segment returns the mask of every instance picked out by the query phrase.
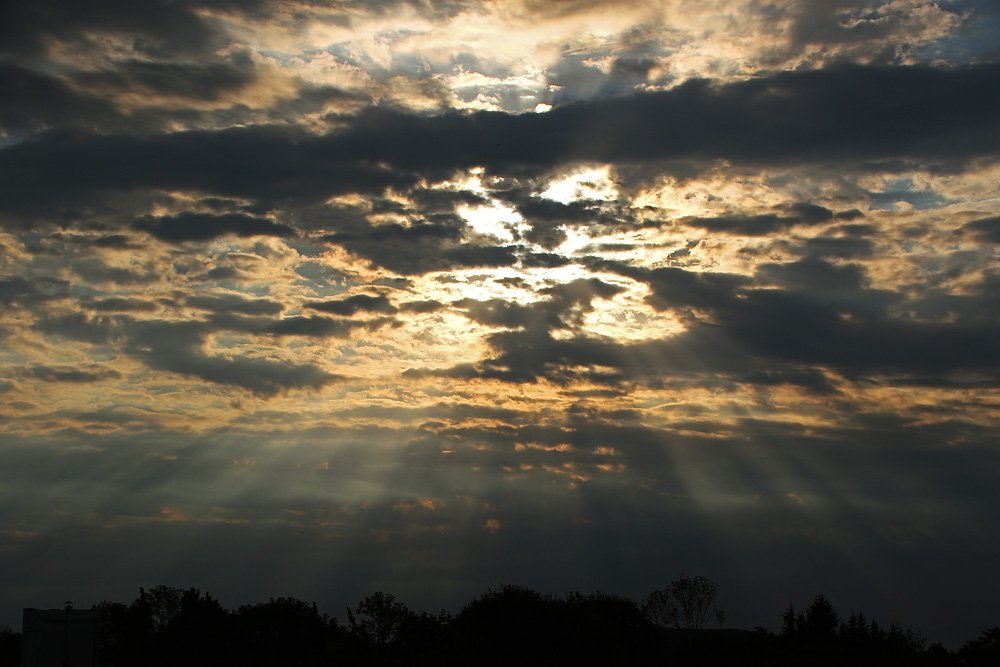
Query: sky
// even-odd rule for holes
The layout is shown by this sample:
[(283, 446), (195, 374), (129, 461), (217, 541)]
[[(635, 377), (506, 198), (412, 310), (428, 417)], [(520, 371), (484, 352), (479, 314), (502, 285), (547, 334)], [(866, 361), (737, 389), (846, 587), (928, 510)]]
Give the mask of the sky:
[(0, 624), (20, 625), (20, 608), (132, 600), (141, 586), (199, 587), (231, 608), (277, 596), (299, 596), (335, 616), (378, 589), (419, 610), (451, 609), (502, 583), (551, 593), (603, 591), (640, 599), (683, 573), (715, 580), (730, 626), (779, 628), (782, 611), (824, 592), (843, 615), (855, 610), (955, 645), (998, 623), (1000, 468), (1000, 4), (991, 0), (893, 1), (295, 0), (25, 0), (0, 5), (0, 613)]

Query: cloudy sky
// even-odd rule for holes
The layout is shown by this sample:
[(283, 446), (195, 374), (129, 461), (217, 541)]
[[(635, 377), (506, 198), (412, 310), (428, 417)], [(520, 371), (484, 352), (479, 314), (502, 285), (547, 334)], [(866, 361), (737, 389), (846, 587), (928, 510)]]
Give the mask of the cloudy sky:
[(551, 592), (600, 590), (640, 598), (682, 573), (715, 579), (732, 626), (777, 628), (783, 608), (825, 592), (838, 608), (916, 627), (935, 640), (958, 643), (997, 623), (1000, 447), (1000, 5), (992, 0), (599, 1), (589, 0), (145, 0), (24, 0), (0, 8), (0, 621), (19, 625), (20, 607), (133, 599), (140, 585), (198, 586), (232, 607), (285, 594), (315, 601), (333, 615), (379, 588), (417, 609), (451, 608), (503, 582)]

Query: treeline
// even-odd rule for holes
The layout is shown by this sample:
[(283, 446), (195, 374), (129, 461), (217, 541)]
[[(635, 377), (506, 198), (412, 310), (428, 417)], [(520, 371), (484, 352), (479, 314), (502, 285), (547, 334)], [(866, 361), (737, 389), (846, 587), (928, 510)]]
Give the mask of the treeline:
[[(714, 606), (715, 585), (704, 577), (682, 577), (638, 603), (626, 598), (602, 593), (549, 596), (521, 586), (503, 586), (476, 597), (455, 614), (412, 611), (388, 593), (374, 593), (347, 610), (342, 621), (319, 612), (315, 604), (292, 598), (279, 598), (229, 611), (206, 592), (162, 586), (142, 590), (132, 603), (101, 602), (100, 664), (114, 667), (185, 665), (284, 667), (342, 665), (456, 665), (561, 664), (758, 665), (762, 666), (843, 665), (1000, 666), (1000, 627), (990, 629), (955, 652), (926, 642), (920, 634), (891, 625), (885, 628), (855, 612), (842, 619), (828, 599), (820, 594), (801, 612), (790, 605), (782, 617), (782, 631), (726, 629), (724, 611)], [(0, 628), (0, 665), (17, 665), (19, 634)]]

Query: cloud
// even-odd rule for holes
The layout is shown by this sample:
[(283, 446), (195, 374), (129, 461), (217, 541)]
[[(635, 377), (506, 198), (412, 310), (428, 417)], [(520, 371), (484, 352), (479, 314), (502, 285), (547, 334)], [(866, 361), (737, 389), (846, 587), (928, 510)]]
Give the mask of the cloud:
[(161, 277), (158, 273), (146, 267), (147, 271), (141, 271), (109, 265), (98, 257), (87, 257), (72, 262), (71, 266), (74, 273), (88, 283), (100, 283), (109, 282), (121, 285), (147, 285), (158, 281)]
[(189, 295), (185, 300), (185, 304), (200, 309), (218, 313), (234, 313), (244, 315), (276, 315), (284, 310), (284, 306), (279, 302), (267, 298), (249, 299), (236, 294), (212, 295)]
[(982, 240), (994, 243), (1000, 243), (1000, 216), (992, 217), (975, 220), (964, 225), (962, 228)]
[(746, 236), (766, 236), (796, 225), (814, 225), (830, 222), (833, 218), (833, 212), (821, 206), (807, 203), (795, 203), (790, 208), (791, 215), (781, 215), (774, 213), (755, 215), (735, 215), (706, 218), (684, 218), (684, 224), (705, 229), (709, 231), (736, 234)]
[(410, 312), (420, 314), (425, 314), (434, 312), (444, 309), (445, 305), (439, 301), (435, 300), (424, 300), (420, 301), (414, 301), (404, 302), (399, 305), (399, 310), (403, 312)]
[(482, 166), (500, 173), (522, 167), (547, 167), (579, 161), (613, 164), (683, 158), (707, 159), (722, 158), (750, 164), (785, 164), (871, 160), (893, 157), (928, 160), (963, 159), (992, 155), (1000, 144), (1000, 136), (990, 122), (993, 98), (982, 93), (1000, 76), (998, 64), (984, 64), (959, 68), (837, 66), (815, 71), (785, 72), (717, 86), (706, 80), (692, 80), (667, 91), (565, 104), (547, 113), (516, 116), (491, 112), (415, 116), (386, 110), (365, 114), (346, 132), (319, 140), (335, 154), (385, 160), (401, 169), (437, 173)]
[(345, 316), (351, 316), (359, 312), (393, 313), (397, 310), (385, 295), (375, 295), (359, 294), (342, 299), (320, 302), (312, 302), (304, 304), (305, 307), (333, 314)]
[(701, 309), (715, 309), (731, 303), (735, 299), (738, 288), (750, 284), (750, 278), (744, 275), (719, 272), (705, 272), (691, 271), (675, 267), (663, 267), (652, 269), (631, 266), (623, 263), (596, 258), (589, 258), (586, 262), (592, 269), (611, 271), (648, 284), (652, 292), (646, 301), (659, 311), (680, 307), (689, 307)]
[(498, 267), (515, 265), (518, 260), (513, 246), (482, 245), (464, 242), (464, 224), (448, 216), (441, 222), (416, 223), (406, 226), (396, 223), (377, 224), (367, 228), (358, 226), (321, 237), (324, 241), (338, 245), (370, 261), (376, 266), (386, 268), (403, 275), (411, 275), (458, 268)]
[[(272, 127), (233, 128), (216, 132), (192, 131), (152, 137), (78, 135), (42, 138), (0, 150), (0, 163), (11, 175), (0, 187), (6, 211), (43, 213), (50, 202), (60, 205), (89, 200), (101, 193), (140, 187), (211, 192), (219, 196), (315, 201), (341, 193), (378, 193), (389, 187), (410, 187), (423, 175), (448, 178), (456, 171), (485, 166), (493, 172), (546, 169), (579, 161), (618, 164), (683, 159), (704, 160), (725, 159), (744, 164), (854, 163), (899, 158), (935, 163), (947, 160), (959, 165), (994, 154), (1000, 147), (1000, 134), (991, 118), (1000, 65), (990, 63), (960, 68), (838, 66), (816, 71), (786, 72), (720, 85), (696, 79), (667, 91), (568, 104), (544, 114), (511, 115), (489, 112), (421, 115), (374, 108), (358, 115), (344, 129), (319, 137)], [(203, 238), (216, 232), (290, 234), (289, 230), (272, 222), (223, 216), (218, 220), (184, 217), (141, 222), (169, 239)], [(429, 223), (407, 227), (383, 226), (368, 232), (348, 231), (330, 237), (346, 245), (353, 244), (371, 258), (380, 255), (370, 244), (379, 239), (396, 244), (458, 234), (451, 224)], [(468, 247), (451, 249), (453, 262), (466, 266), (506, 266), (513, 261), (509, 252)], [(413, 271), (418, 260), (397, 247), (403, 272)], [(797, 221), (817, 221), (814, 208), (796, 211)], [(194, 219), (206, 221), (206, 232), (195, 230)], [(780, 221), (758, 221), (766, 227)]]
[(829, 290), (859, 291), (865, 286), (867, 279), (863, 269), (858, 264), (834, 265), (820, 259), (810, 257), (794, 262), (764, 264), (758, 267), (757, 274), (764, 282), (771, 282), (787, 288), (811, 290), (815, 295)]
[(90, 301), (87, 305), (94, 310), (104, 312), (154, 312), (159, 310), (161, 306), (155, 302), (146, 299), (130, 297), (111, 297)]
[(807, 239), (801, 249), (803, 253), (813, 257), (847, 259), (860, 259), (872, 256), (875, 250), (875, 244), (870, 240), (865, 238), (820, 236)]
[(116, 370), (95, 364), (84, 367), (60, 366), (53, 366), (37, 364), (23, 369), (21, 373), (23, 377), (33, 378), (44, 382), (82, 384), (109, 380), (119, 379), (123, 376)]
[(496, 299), (481, 301), (462, 299), (451, 304), (463, 310), (465, 315), (474, 321), (490, 326), (541, 332), (578, 326), (582, 315), (593, 309), (591, 302), (595, 299), (609, 299), (625, 290), (621, 287), (591, 277), (539, 289), (538, 294), (550, 297), (546, 300), (525, 304)]
[(39, 131), (57, 126), (64, 127), (71, 125), (92, 128), (108, 120), (121, 120), (121, 115), (113, 105), (105, 99), (77, 91), (58, 78), (10, 63), (0, 63), (0, 86), (6, 91), (4, 104), (0, 106), (0, 127), (7, 131)]
[(202, 379), (216, 384), (236, 386), (268, 398), (291, 389), (321, 389), (343, 378), (311, 364), (298, 364), (239, 354), (230, 356), (215, 356), (206, 354), (202, 349), (205, 335), (209, 329), (203, 323), (181, 323), (150, 322), (137, 325), (131, 333), (127, 350), (150, 368)]
[(545, 329), (563, 326), (557, 312), (549, 311), (544, 304), (528, 305), (508, 302), (501, 299), (495, 299), (483, 302), (467, 299), (456, 301), (453, 305), (463, 310), (466, 316), (476, 322), (490, 326), (497, 326), (507, 328), (541, 328)]
[(970, 371), (982, 375), (968, 378), (969, 386), (1000, 381), (1000, 358), (989, 342), (1000, 330), (997, 317), (979, 317), (984, 301), (940, 305), (963, 316), (946, 323), (931, 323), (894, 313), (890, 308), (904, 301), (901, 294), (866, 287), (866, 276), (856, 264), (833, 265), (814, 257), (791, 262), (763, 264), (754, 279), (746, 276), (692, 271), (673, 267), (645, 270), (605, 262), (601, 265), (650, 285), (649, 304), (661, 312), (693, 309), (685, 331), (641, 342), (623, 342), (581, 334), (555, 339), (549, 331), (563, 325), (560, 308), (546, 301), (527, 306), (499, 301), (455, 303), (471, 318), (484, 324), (512, 328), (486, 336), (495, 355), (476, 364), (455, 366), (448, 374), (457, 377), (487, 377), (512, 382), (533, 382), (540, 378), (562, 383), (584, 379), (597, 383), (616, 385), (625, 381), (652, 382), (692, 376), (713, 381), (721, 374), (732, 381), (765, 385), (789, 384), (827, 393), (835, 390), (826, 375), (831, 371), (853, 379), (880, 377), (951, 386)]
[(68, 292), (69, 283), (64, 280), (46, 276), (33, 281), (20, 276), (5, 276), (0, 278), (0, 302), (9, 307), (18, 305), (27, 306), (43, 302), (64, 298)]
[[(396, 174), (382, 166), (354, 164), (325, 154), (315, 142), (294, 129), (264, 126), (213, 131), (193, 131), (151, 136), (65, 134), (45, 135), (35, 141), (16, 144), (0, 151), (0, 168), (13, 167), (17, 177), (0, 185), (5, 200), (0, 207), (23, 221), (18, 224), (30, 224), (24, 216), (61, 216), (68, 210), (84, 209), (111, 196), (141, 188), (211, 193), (219, 196), (255, 199), (294, 198), (312, 201), (345, 192), (380, 192), (389, 186), (406, 187), (415, 183), (415, 177)], [(170, 241), (213, 238), (222, 234), (266, 234), (284, 237), (292, 234), (286, 226), (242, 214), (228, 214), (214, 217), (196, 212), (171, 216), (139, 218), (137, 225)]]
[(128, 315), (104, 315), (93, 317), (83, 313), (68, 313), (70, 314), (47, 316), (38, 318), (32, 327), (37, 331), (62, 338), (99, 345), (106, 344), (115, 340), (120, 340), (123, 328), (133, 324), (136, 320)]
[(106, 95), (128, 94), (188, 98), (193, 101), (215, 101), (223, 94), (235, 93), (251, 84), (256, 76), (254, 62), (247, 53), (236, 53), (224, 62), (194, 63), (136, 60), (116, 63), (115, 67), (80, 73), (74, 80), (78, 84)]
[(220, 215), (193, 213), (185, 213), (174, 216), (153, 217), (149, 216), (136, 220), (134, 224), (135, 228), (149, 233), (159, 240), (175, 243), (191, 241), (206, 241), (227, 235), (231, 235), (243, 238), (257, 236), (291, 237), (296, 233), (291, 227), (265, 219), (237, 213)]
[[(35, 56), (47, 52), (53, 41), (78, 43), (95, 48), (93, 34), (131, 36), (136, 49), (149, 57), (183, 54), (194, 56), (211, 53), (226, 45), (227, 39), (196, 11), (200, 7), (237, 7), (236, 3), (209, 0), (193, 3), (177, 3), (166, 0), (151, 0), (142, 8), (115, 0), (96, 0), (83, 11), (71, 0), (15, 0), (4, 5), (0, 43), (5, 45), (3, 50), (15, 56)], [(258, 3), (252, 1), (246, 4), (248, 9)]]
[(140, 360), (149, 368), (201, 379), (212, 383), (243, 388), (264, 397), (270, 397), (291, 389), (320, 389), (343, 378), (312, 364), (301, 364), (242, 354), (212, 355), (204, 351), (206, 337), (216, 331), (234, 331), (259, 335), (345, 336), (354, 328), (362, 326), (379, 327), (387, 322), (347, 322), (318, 318), (293, 317), (276, 320), (217, 313), (207, 321), (138, 321), (126, 315), (89, 317), (79, 313), (40, 319), (34, 329), (52, 336), (99, 345), (117, 342), (121, 350)]

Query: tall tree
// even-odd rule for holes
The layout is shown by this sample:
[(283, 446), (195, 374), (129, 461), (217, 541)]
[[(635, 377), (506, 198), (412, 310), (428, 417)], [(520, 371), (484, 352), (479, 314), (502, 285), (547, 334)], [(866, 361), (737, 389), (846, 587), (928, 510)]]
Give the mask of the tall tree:
[[(664, 627), (671, 625), (678, 629), (696, 631), (704, 629), (709, 614), (713, 612), (713, 605), (716, 595), (716, 585), (710, 580), (702, 576), (689, 577), (682, 574), (678, 579), (672, 581), (666, 589), (656, 590), (649, 594), (642, 608), (647, 617), (653, 624)], [(724, 619), (724, 612), (720, 609), (714, 609), (715, 617)]]
[(813, 639), (835, 639), (839, 618), (832, 604), (823, 594), (818, 594), (805, 612), (803, 631)]
[(676, 608), (676, 615), (675, 624), (678, 628), (690, 631), (698, 631), (704, 628), (716, 596), (716, 585), (710, 580), (702, 576), (697, 576), (693, 578), (682, 575), (679, 579), (672, 582), (670, 588), (671, 597)]

